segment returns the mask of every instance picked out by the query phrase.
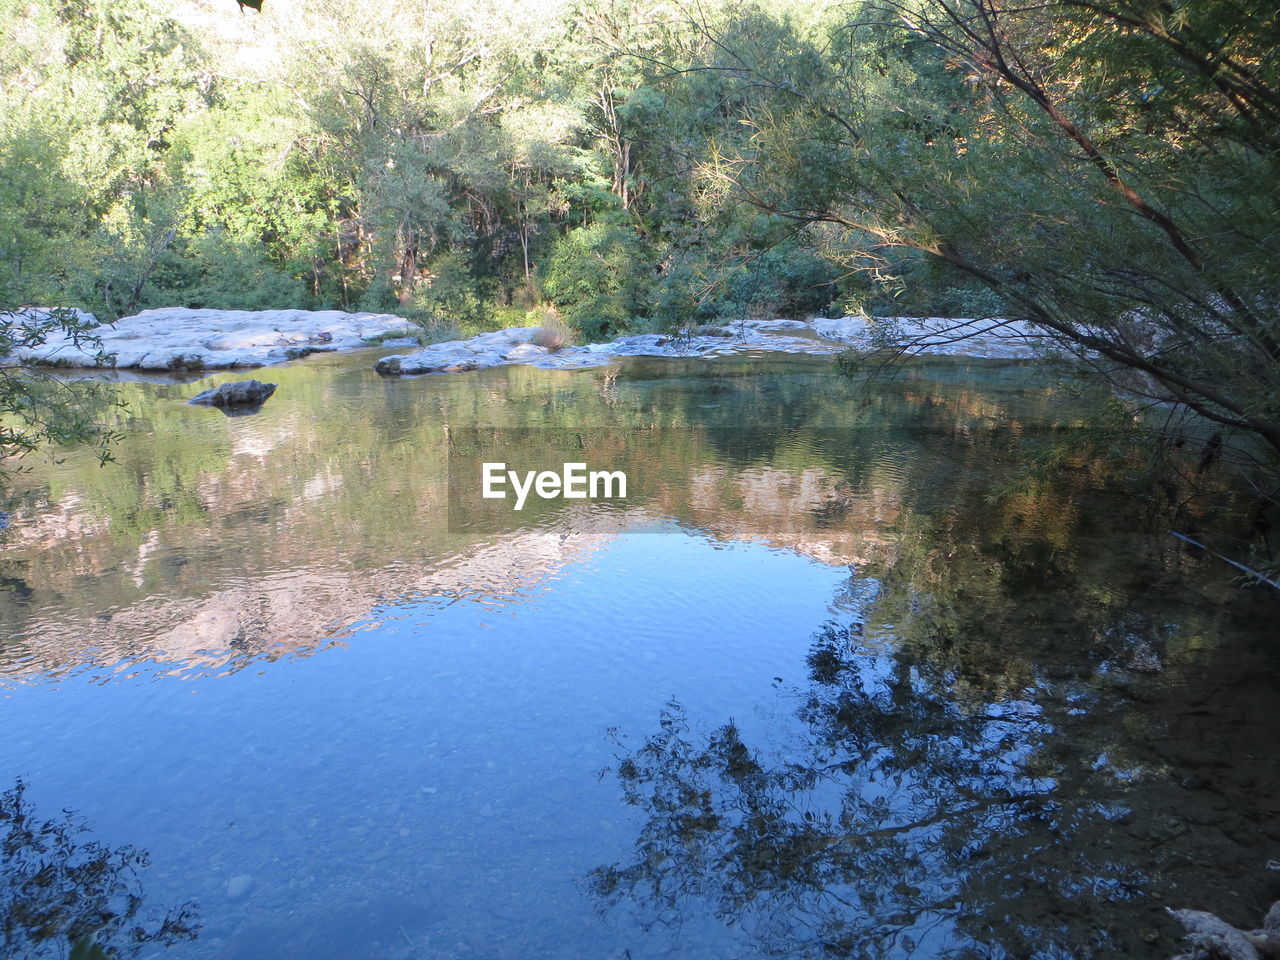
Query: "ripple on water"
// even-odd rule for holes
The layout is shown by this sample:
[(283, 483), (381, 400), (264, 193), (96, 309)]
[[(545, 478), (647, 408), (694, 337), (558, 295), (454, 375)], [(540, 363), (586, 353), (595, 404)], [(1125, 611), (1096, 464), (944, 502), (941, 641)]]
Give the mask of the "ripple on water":
[[(383, 381), (358, 358), (332, 357), (270, 371), (282, 386), (258, 415), (231, 419), (184, 403), (201, 385), (120, 384), (133, 418), (113, 465), (100, 470), (81, 454), (21, 476), (0, 550), (3, 767), (28, 776), (41, 809), (77, 809), (107, 843), (135, 843), (152, 853), (146, 893), (161, 902), (200, 901), (208, 931), (175, 957), (345, 956), (696, 957), (814, 954), (817, 916), (920, 939), (919, 956), (978, 940), (1013, 953), (1087, 951), (1098, 928), (1116, 953), (1153, 958), (1173, 953), (1163, 903), (1231, 910), (1272, 894), (1259, 862), (1277, 821), (1273, 620), (1256, 595), (1239, 604), (1210, 567), (1143, 529), (1111, 467), (1009, 495), (1021, 456), (1062, 420), (1053, 391), (1007, 365), (925, 364), (855, 391), (818, 358), (735, 357), (704, 364), (639, 359), (609, 371), (490, 370), (463, 376)], [(582, 433), (622, 426), (666, 431), (661, 448), (599, 447), (649, 480), (640, 499), (470, 527), (450, 521), (446, 427), (523, 425)], [(639, 880), (602, 920), (594, 869), (614, 864)], [(833, 914), (831, 896), (857, 897), (860, 882), (877, 897)], [(679, 908), (645, 894), (645, 879), (662, 880)]]

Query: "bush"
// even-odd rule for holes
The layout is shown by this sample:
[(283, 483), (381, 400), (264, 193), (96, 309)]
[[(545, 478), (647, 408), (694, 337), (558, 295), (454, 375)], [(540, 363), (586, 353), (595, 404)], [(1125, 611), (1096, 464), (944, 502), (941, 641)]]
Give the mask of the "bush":
[(710, 245), (686, 252), (667, 267), (653, 298), (650, 315), (668, 330), (749, 319), (768, 319), (779, 316), (802, 318), (827, 310), (836, 294), (835, 267), (810, 249), (790, 241), (761, 251), (750, 251), (733, 256), (721, 246)]
[(834, 266), (813, 251), (796, 243), (779, 244), (752, 256), (726, 280), (724, 297), (716, 302), (716, 314), (727, 319), (761, 318), (767, 315), (800, 318), (816, 315), (829, 307), (835, 297), (837, 272)]
[(230, 240), (221, 230), (210, 230), (164, 256), (137, 304), (137, 309), (176, 305), (197, 308), (253, 310), (305, 308), (309, 304), (304, 282), (282, 271), (268, 259), (264, 247)]
[(861, 273), (851, 275), (840, 281), (840, 301), (845, 314), (866, 314), (880, 316), (923, 316), (961, 318), (974, 318), (1003, 315), (1004, 310), (999, 297), (987, 287), (949, 267), (915, 253), (901, 254), (876, 280)]
[(357, 301), (357, 309), (370, 312), (390, 313), (404, 317), (423, 331), (423, 338), (427, 343), (470, 335), (491, 326), (489, 309), (479, 294), (464, 259), (451, 253), (436, 258), (430, 265), (430, 279), (417, 284), (408, 302), (401, 304), (391, 277), (384, 273), (377, 274), (365, 289)]
[(452, 252), (437, 257), (429, 264), (430, 279), (417, 285), (408, 304), (397, 307), (396, 311), (428, 330), (435, 328), (452, 328), (465, 333), (474, 333), (489, 328), (490, 312), (464, 257)]
[(553, 306), (530, 312), (529, 316), (537, 320), (539, 328), (530, 340), (534, 345), (546, 348), (552, 352), (556, 352), (564, 348), (571, 341), (571, 332), (558, 311)]
[(629, 227), (611, 223), (599, 223), (573, 229), (560, 239), (549, 261), (543, 287), (545, 295), (561, 312), (566, 322), (585, 340), (598, 340), (614, 336), (633, 326), (636, 318), (647, 314), (656, 284), (654, 265), (642, 239)]

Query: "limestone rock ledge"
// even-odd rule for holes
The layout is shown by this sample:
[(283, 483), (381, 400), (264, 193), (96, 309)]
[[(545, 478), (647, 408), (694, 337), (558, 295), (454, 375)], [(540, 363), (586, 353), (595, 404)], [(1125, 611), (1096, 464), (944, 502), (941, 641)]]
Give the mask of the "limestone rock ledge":
[(403, 318), (386, 314), (293, 310), (247, 311), (177, 308), (150, 309), (94, 330), (108, 358), (99, 364), (97, 351), (60, 336), (51, 336), (45, 344), (16, 351), (16, 359), (44, 365), (78, 368), (103, 366), (144, 370), (207, 370), (262, 366), (302, 357), (314, 352), (371, 347), (371, 341), (401, 332), (414, 332), (413, 324)]
[(571, 346), (553, 352), (530, 343), (539, 328), (511, 328), (461, 340), (438, 343), (410, 353), (382, 357), (374, 366), (379, 373), (393, 375), (460, 372), (517, 363), (557, 370), (607, 365), (624, 356), (642, 356), (700, 358), (759, 352), (830, 354), (849, 349), (867, 349), (912, 341), (906, 352), (1006, 359), (1030, 359), (1042, 353), (1042, 345), (1032, 330), (1022, 325), (998, 321), (931, 318), (852, 318), (748, 321), (723, 327), (699, 327), (678, 336), (650, 334), (622, 337), (610, 342)]

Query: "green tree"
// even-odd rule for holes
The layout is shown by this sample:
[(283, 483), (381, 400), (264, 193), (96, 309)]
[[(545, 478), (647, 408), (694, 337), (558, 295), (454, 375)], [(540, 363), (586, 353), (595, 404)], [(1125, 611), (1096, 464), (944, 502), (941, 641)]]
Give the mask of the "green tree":
[(93, 305), (98, 265), (117, 238), (104, 226), (131, 217), (135, 199), (152, 187), (176, 125), (202, 104), (197, 43), (174, 21), (145, 4), (75, 1), (47, 6), (7, 2), (0, 9), (0, 44), (7, 50), (0, 62), (0, 181), (4, 202), (0, 207), (0, 282), (21, 302), (77, 302)]
[(865, 4), (836, 24), (819, 68), (811, 58), (769, 65), (742, 54), (737, 71), (740, 83), (771, 93), (740, 116), (756, 135), (729, 155), (717, 171), (739, 196), (798, 223), (827, 223), (846, 232), (850, 261), (882, 276), (901, 276), (902, 252), (925, 255), (965, 283), (987, 288), (995, 315), (1029, 322), (1068, 352), (1136, 397), (1179, 406), (1262, 446), (1272, 464), (1280, 455), (1280, 321), (1275, 308), (1278, 163), (1274, 131), (1280, 79), (1272, 52), (1280, 39), (1274, 11), (1261, 2), (1170, 5), (1146, 0), (1061, 0), (1029, 8), (997, 0), (893, 0)]
[(637, 319), (646, 315), (647, 294), (652, 290), (654, 271), (643, 241), (635, 231), (622, 224), (598, 223), (571, 230), (557, 246), (549, 262), (543, 287), (548, 297), (562, 309), (566, 320), (586, 338), (597, 339), (624, 331)]
[(5, 359), (15, 351), (41, 345), (52, 335), (69, 337), (76, 345), (91, 346), (96, 343), (93, 331), (97, 324), (93, 318), (73, 310), (56, 309), (52, 310), (0, 310), (0, 479), (6, 463), (44, 446), (88, 442), (96, 443), (99, 458), (104, 461), (110, 458), (110, 443), (119, 436), (100, 416), (104, 405), (113, 403), (112, 397), (97, 384), (71, 384), (41, 372), (6, 364)]

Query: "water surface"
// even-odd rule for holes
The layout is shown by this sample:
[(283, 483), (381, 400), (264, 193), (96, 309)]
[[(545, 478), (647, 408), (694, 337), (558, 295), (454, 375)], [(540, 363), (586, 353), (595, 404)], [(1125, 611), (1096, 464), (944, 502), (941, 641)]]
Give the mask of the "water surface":
[[(20, 477), (0, 549), (0, 766), (44, 818), (68, 808), (92, 822), (92, 839), (149, 850), (151, 867), (137, 871), (149, 905), (197, 904), (199, 936), (141, 956), (365, 958), (1088, 956), (1168, 956), (1175, 946), (1163, 906), (1196, 906), (1251, 925), (1280, 890), (1264, 865), (1279, 843), (1275, 604), (1167, 536), (1167, 519), (1130, 478), (1139, 468), (1097, 453), (1064, 453), (1053, 471), (1026, 466), (1103, 416), (1035, 366), (961, 361), (924, 362), (869, 384), (839, 378), (825, 358), (763, 356), (710, 362), (632, 360), (620, 368), (569, 372), (510, 367), (453, 376), (380, 380), (361, 354), (319, 357), (270, 372), (282, 386), (258, 415), (233, 418), (182, 402), (207, 384), (122, 382), (118, 461), (101, 469), (82, 451)], [(581, 431), (588, 456), (638, 479), (626, 504), (551, 506), (472, 528), (449, 520), (450, 439), (474, 428), (520, 428), (532, 454), (541, 431)], [(661, 444), (616, 443), (634, 431), (657, 432)]]

